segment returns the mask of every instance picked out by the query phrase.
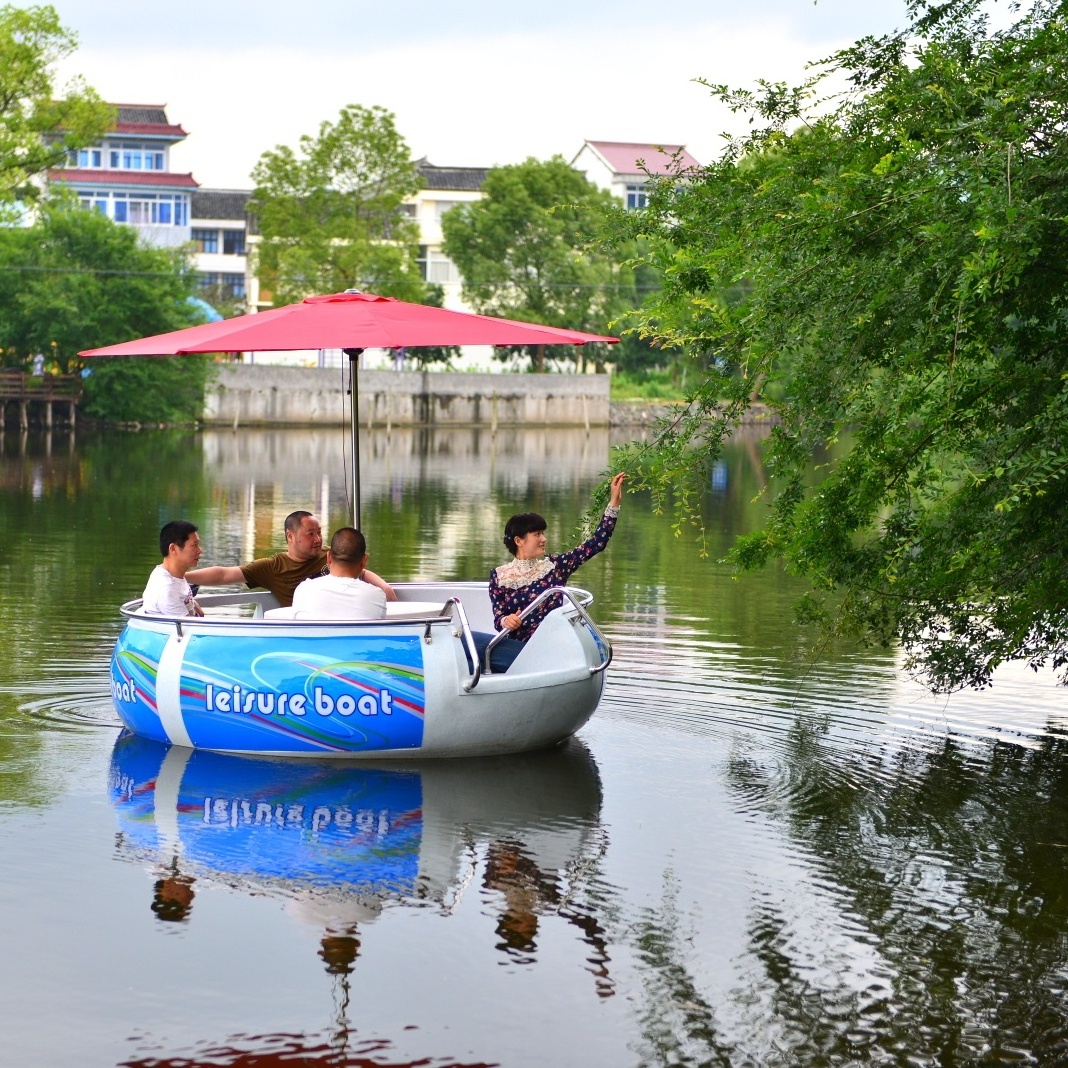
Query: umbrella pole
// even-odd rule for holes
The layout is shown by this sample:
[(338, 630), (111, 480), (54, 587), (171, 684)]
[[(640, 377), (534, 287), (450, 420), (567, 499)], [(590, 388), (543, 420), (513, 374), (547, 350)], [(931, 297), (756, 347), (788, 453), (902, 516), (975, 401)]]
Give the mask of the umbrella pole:
[(361, 491), (360, 474), (360, 457), (358, 405), (358, 376), (357, 369), (359, 357), (363, 353), (363, 348), (345, 348), (344, 353), (349, 357), (350, 383), (350, 405), (352, 469), (352, 503), (353, 525), (357, 530), (361, 529), (361, 516), (360, 495)]

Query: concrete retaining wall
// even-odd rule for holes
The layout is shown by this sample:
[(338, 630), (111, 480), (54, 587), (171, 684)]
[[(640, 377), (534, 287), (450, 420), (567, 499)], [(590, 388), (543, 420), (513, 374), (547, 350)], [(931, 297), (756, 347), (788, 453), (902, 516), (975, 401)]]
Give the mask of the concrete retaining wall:
[[(508, 375), (417, 372), (365, 371), (359, 375), (359, 418), (361, 426), (550, 426), (606, 426), (609, 422), (609, 378), (604, 375)], [(340, 370), (237, 364), (221, 366), (206, 395), (204, 422), (213, 425), (246, 426), (294, 426), (339, 425), (347, 422), (349, 401)]]

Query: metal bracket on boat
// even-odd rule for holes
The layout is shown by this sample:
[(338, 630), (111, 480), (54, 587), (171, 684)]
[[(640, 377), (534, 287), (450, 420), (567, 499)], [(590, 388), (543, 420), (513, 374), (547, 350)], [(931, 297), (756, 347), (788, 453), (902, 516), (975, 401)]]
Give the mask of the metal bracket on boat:
[(459, 622), (460, 627), (459, 631), (454, 631), (454, 636), (460, 637), (464, 644), (469, 661), (473, 666), (471, 677), (464, 685), (465, 692), (471, 692), (477, 685), (481, 675), (481, 671), (474, 639), (463, 605), (459, 597), (452, 597), (446, 602), (446, 606)]
[(182, 625), (181, 621), (176, 621), (177, 642), (181, 642), (183, 639), (183, 634)]
[[(543, 601), (552, 596), (558, 594), (570, 601), (577, 614), (578, 620), (584, 623), (591, 631), (602, 657), (602, 663), (589, 669), (591, 675), (604, 671), (610, 665), (613, 655), (612, 646), (568, 587), (558, 586), (544, 591), (519, 614), (521, 622), (526, 620)], [(485, 654), (485, 670), (490, 674), (490, 652), (509, 635), (509, 631), (499, 631), (488, 645)]]

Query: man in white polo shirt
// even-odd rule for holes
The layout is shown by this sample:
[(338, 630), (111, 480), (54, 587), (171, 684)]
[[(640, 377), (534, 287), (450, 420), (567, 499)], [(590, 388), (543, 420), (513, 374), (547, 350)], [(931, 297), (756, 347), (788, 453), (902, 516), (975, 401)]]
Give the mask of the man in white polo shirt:
[(295, 616), (313, 619), (380, 619), (386, 616), (386, 595), (383, 589), (361, 579), (368, 557), (365, 539), (361, 532), (351, 527), (341, 527), (334, 533), (327, 554), (328, 573), (320, 578), (306, 579), (297, 585), (293, 595), (292, 609)]

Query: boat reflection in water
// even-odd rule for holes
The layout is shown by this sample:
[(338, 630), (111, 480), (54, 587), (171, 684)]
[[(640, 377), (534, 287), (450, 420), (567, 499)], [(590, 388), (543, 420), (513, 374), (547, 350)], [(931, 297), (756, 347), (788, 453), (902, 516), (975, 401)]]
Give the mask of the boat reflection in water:
[(499, 904), (497, 949), (518, 961), (532, 961), (538, 927), (544, 917), (557, 916), (581, 930), (599, 995), (611, 995), (606, 946), (599, 920), (573, 906), (575, 883), (595, 866), (605, 847), (599, 821), (601, 790), (596, 764), (586, 747), (575, 738), (552, 750), (524, 756), (424, 763), (417, 766), (377, 768), (338, 762), (244, 757), (163, 745), (123, 731), (113, 751), (109, 792), (120, 824), (119, 854), (148, 866), (157, 874), (152, 909), (162, 921), (189, 920), (200, 884), (281, 896), (295, 915), (323, 930), (320, 952), (331, 974), (348, 974), (359, 952), (358, 926), (375, 920), (386, 906), (406, 904), (450, 913), (481, 866), (481, 884)]

